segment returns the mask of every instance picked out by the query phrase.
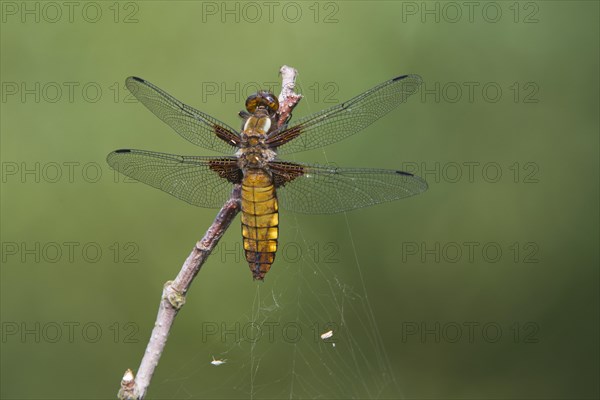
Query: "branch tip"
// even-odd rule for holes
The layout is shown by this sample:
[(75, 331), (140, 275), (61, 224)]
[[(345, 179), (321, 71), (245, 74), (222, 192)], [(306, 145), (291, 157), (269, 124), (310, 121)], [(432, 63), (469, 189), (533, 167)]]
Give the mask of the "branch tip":
[(278, 98), (279, 102), (278, 119), (278, 127), (284, 126), (291, 117), (291, 112), (297, 105), (301, 99), (302, 95), (295, 93), (295, 83), (298, 71), (292, 67), (284, 65), (280, 69), (280, 75), (282, 79), (282, 87), (281, 92)]
[(123, 400), (129, 400), (136, 399), (135, 392), (135, 378), (132, 369), (127, 369), (124, 374), (121, 383), (120, 389), (118, 393), (118, 399)]

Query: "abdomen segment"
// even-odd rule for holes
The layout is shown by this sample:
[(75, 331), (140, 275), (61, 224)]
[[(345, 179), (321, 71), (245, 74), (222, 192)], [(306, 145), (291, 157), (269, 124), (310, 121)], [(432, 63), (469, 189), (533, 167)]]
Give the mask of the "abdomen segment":
[(262, 170), (247, 170), (242, 181), (242, 232), (245, 255), (254, 278), (262, 281), (274, 261), (277, 248), (278, 230), (278, 204), (274, 186), (270, 175)]

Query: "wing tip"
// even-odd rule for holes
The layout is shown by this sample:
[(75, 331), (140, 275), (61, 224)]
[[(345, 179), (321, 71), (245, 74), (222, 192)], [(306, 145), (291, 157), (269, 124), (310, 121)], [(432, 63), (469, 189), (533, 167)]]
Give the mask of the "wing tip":
[(407, 75), (400, 75), (402, 76), (398, 76), (392, 79), (392, 81), (397, 81), (405, 78), (409, 76)]
[(426, 191), (429, 187), (428, 183), (422, 178), (411, 173), (403, 171), (397, 170), (394, 172), (399, 175), (405, 176), (412, 177), (416, 178), (421, 184), (422, 189), (419, 193)]
[(132, 80), (143, 83), (145, 83), (147, 82), (143, 79), (136, 76), (131, 76), (126, 80)]
[(394, 78), (393, 77), (391, 81), (393, 82), (408, 78), (410, 78), (420, 83), (422, 82), (422, 78), (420, 75), (414, 74), (406, 74), (404, 75), (398, 76)]
[(133, 151), (129, 149), (120, 149), (110, 152), (106, 157), (106, 161), (112, 168), (116, 158), (117, 159), (118, 159), (117, 155), (119, 154), (130, 153)]

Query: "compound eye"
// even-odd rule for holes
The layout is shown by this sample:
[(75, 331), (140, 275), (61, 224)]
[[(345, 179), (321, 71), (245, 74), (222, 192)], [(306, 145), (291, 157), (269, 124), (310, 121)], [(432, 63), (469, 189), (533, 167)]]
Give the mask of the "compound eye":
[(274, 114), (278, 110), (279, 106), (278, 99), (271, 92), (262, 91), (248, 97), (245, 104), (247, 112), (253, 113), (260, 107), (267, 109), (270, 114)]
[(251, 94), (247, 99), (245, 104), (246, 110), (250, 113), (254, 113), (256, 110), (258, 106), (258, 94)]
[(267, 92), (263, 92), (263, 97), (265, 101), (265, 105), (271, 113), (273, 113), (277, 112), (279, 107), (279, 103), (277, 98), (273, 93)]

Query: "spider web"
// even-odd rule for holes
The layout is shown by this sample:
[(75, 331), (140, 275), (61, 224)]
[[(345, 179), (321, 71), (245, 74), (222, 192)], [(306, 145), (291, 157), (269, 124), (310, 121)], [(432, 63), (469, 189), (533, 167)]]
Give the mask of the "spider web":
[[(345, 283), (353, 273), (362, 275), (357, 256), (354, 272), (345, 265), (341, 269), (324, 262), (315, 262), (315, 258), (304, 252), (300, 263), (278, 263), (273, 266), (284, 270), (266, 277), (275, 281), (268, 287), (257, 281), (253, 299), (240, 308), (239, 296), (230, 302), (231, 306), (244, 311), (236, 321), (228, 321), (228, 328), (231, 332), (235, 323), (239, 323), (241, 334), (215, 335), (194, 345), (198, 350), (184, 357), (180, 368), (154, 384), (169, 387), (175, 398), (288, 398), (397, 398), (400, 392), (384, 348), (376, 321), (363, 285), (353, 286)], [(304, 235), (296, 216), (287, 220), (296, 225), (292, 228), (296, 240), (308, 247), (312, 244)], [(212, 356), (218, 360), (226, 360), (224, 364), (216, 366), (211, 364)], [(334, 336), (323, 340), (320, 335), (331, 330)], [(353, 248), (351, 231), (348, 229), (350, 243)], [(239, 270), (248, 268), (241, 261)]]
[[(286, 242), (298, 244), (300, 249), (298, 261), (288, 262), (279, 254), (265, 284), (257, 282), (253, 300), (243, 304), (237, 295), (228, 304), (241, 312), (233, 321), (227, 321), (228, 330), (239, 325), (239, 332), (232, 334), (214, 335), (198, 344), (198, 349), (181, 362), (181, 366), (153, 384), (171, 393), (170, 398), (192, 399), (199, 398), (281, 399), (318, 398), (344, 399), (351, 398), (399, 398), (401, 392), (390, 364), (368, 296), (359, 259), (347, 214), (342, 213), (348, 237), (335, 239), (352, 248), (352, 265), (345, 264), (340, 269), (339, 261), (331, 263), (322, 253), (326, 250), (322, 244), (316, 250), (322, 254), (318, 258), (309, 250), (315, 243), (310, 234), (306, 234), (298, 215), (291, 213), (282, 213), (283, 225), (279, 253)], [(247, 265), (242, 255), (235, 268), (247, 272)], [(321, 335), (329, 331), (333, 333), (332, 338), (322, 339)], [(217, 366), (211, 364), (212, 358), (226, 362)], [(341, 218), (337, 215), (321, 218)], [(323, 148), (323, 154), (327, 163), (327, 155)]]

